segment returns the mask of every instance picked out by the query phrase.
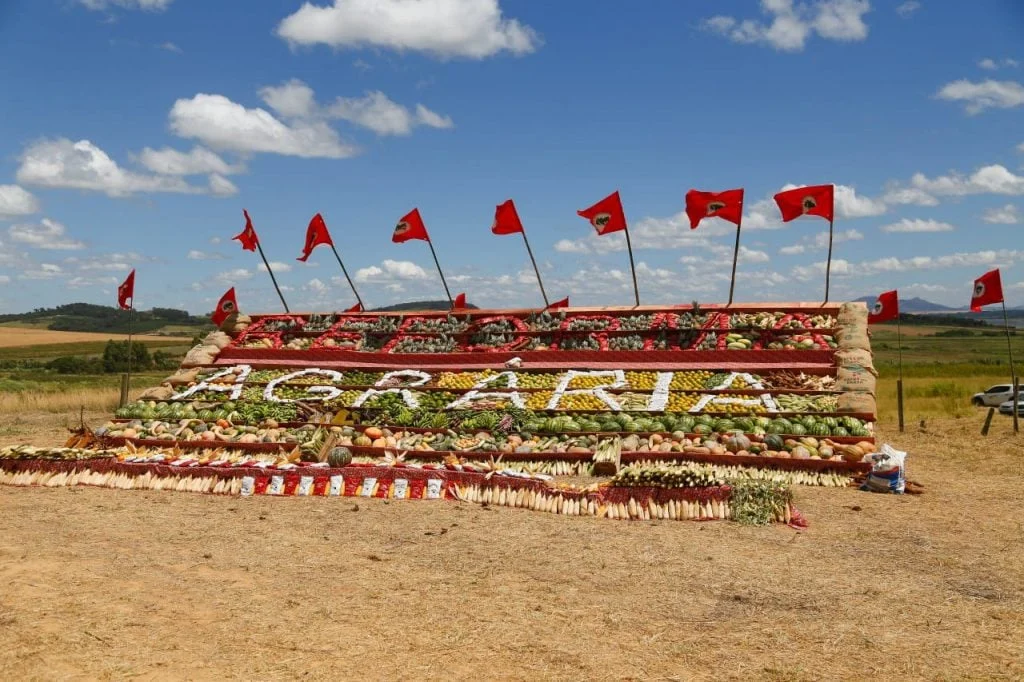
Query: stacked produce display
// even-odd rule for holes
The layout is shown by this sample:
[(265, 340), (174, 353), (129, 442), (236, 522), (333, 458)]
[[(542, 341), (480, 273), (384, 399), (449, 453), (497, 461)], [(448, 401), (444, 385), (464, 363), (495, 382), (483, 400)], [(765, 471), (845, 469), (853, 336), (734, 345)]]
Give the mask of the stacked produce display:
[[(0, 452), (0, 482), (55, 485), (87, 483), (120, 487), (157, 487), (242, 494), (357, 495), (396, 498), (454, 498), (568, 514), (625, 518), (706, 519), (762, 516), (791, 521), (789, 484), (841, 485), (870, 466), (861, 461), (874, 450), (874, 382), (865, 305), (788, 304), (704, 308), (688, 307), (439, 313), (234, 316), (189, 353), (180, 371), (117, 412), (115, 418), (89, 435), (102, 450), (83, 450), (79, 442), (56, 457), (26, 457), (24, 452)], [(560, 477), (608, 475), (596, 483)]]

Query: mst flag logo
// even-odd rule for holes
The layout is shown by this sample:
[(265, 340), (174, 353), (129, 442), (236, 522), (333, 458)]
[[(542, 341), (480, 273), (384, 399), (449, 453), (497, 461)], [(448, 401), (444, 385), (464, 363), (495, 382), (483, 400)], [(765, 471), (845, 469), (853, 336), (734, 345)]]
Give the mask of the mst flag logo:
[(805, 196), (801, 203), (804, 215), (808, 213), (817, 206), (817, 200), (812, 196)]
[(713, 201), (708, 203), (706, 210), (706, 216), (712, 216), (722, 209), (726, 207), (726, 204), (723, 202), (717, 201)]
[(611, 219), (611, 213), (603, 212), (597, 214), (590, 220), (591, 224), (595, 227), (599, 234), (601, 234), (607, 226)]

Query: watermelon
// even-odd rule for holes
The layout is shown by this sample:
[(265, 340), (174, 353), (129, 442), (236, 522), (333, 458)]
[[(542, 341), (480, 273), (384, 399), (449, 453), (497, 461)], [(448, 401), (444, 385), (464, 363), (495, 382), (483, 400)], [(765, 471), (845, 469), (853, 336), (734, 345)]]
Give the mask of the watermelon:
[(705, 435), (712, 433), (712, 429), (711, 426), (705, 423), (697, 423), (692, 427), (692, 432), (696, 434)]
[(746, 433), (751, 432), (754, 427), (754, 423), (752, 419), (744, 417), (734, 419), (734, 424), (736, 429), (741, 430)]
[(680, 416), (676, 422), (676, 429), (684, 431), (691, 432), (697, 421), (694, 417), (688, 416)]
[(653, 432), (662, 432), (671, 431), (663, 421), (655, 419), (651, 421), (649, 426), (649, 430)]
[(808, 434), (815, 436), (826, 436), (830, 435), (831, 431), (827, 424), (820, 422), (808, 429)]
[(806, 427), (800, 423), (792, 423), (789, 430), (792, 435), (806, 435), (807, 431)]
[(695, 424), (703, 424), (709, 426), (713, 425), (716, 421), (714, 417), (710, 415), (706, 414), (702, 414), (696, 417)]
[(850, 432), (846, 428), (842, 427), (838, 427), (833, 429), (831, 435), (838, 437), (845, 437), (850, 435)]

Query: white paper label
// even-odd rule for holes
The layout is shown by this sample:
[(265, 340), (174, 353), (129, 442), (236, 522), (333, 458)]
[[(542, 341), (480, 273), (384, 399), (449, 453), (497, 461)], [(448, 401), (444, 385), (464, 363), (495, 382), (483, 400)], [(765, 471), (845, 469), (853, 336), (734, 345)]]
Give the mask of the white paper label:
[(340, 496), (343, 489), (343, 476), (339, 475), (334, 475), (330, 477), (329, 492), (329, 496)]
[(393, 487), (393, 492), (392, 496), (396, 499), (406, 499), (408, 495), (408, 481), (405, 479), (395, 479)]
[(254, 477), (248, 476), (242, 477), (240, 496), (252, 496), (254, 491), (255, 481)]
[(296, 496), (310, 496), (312, 489), (314, 480), (312, 476), (302, 476), (296, 491)]
[(283, 493), (284, 485), (284, 480), (283, 476), (272, 476), (266, 492), (269, 495), (280, 495)]
[(370, 497), (373, 495), (373, 491), (376, 484), (377, 480), (376, 478), (366, 477), (363, 481), (362, 487), (360, 492), (360, 496), (365, 497)]
[(439, 479), (428, 479), (426, 487), (426, 499), (440, 499), (442, 490), (443, 481)]

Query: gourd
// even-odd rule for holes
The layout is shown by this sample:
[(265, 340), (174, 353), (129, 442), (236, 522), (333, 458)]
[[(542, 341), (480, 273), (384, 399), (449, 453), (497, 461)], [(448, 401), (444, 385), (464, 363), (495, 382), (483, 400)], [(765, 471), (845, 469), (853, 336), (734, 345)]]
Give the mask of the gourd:
[(751, 446), (751, 442), (749, 438), (741, 432), (737, 431), (731, 433), (725, 438), (723, 442), (727, 451), (732, 453), (736, 453), (740, 451), (749, 450)]
[(328, 454), (327, 458), (327, 462), (330, 467), (335, 468), (343, 467), (349, 465), (352, 460), (352, 452), (346, 447), (337, 446), (331, 449)]

